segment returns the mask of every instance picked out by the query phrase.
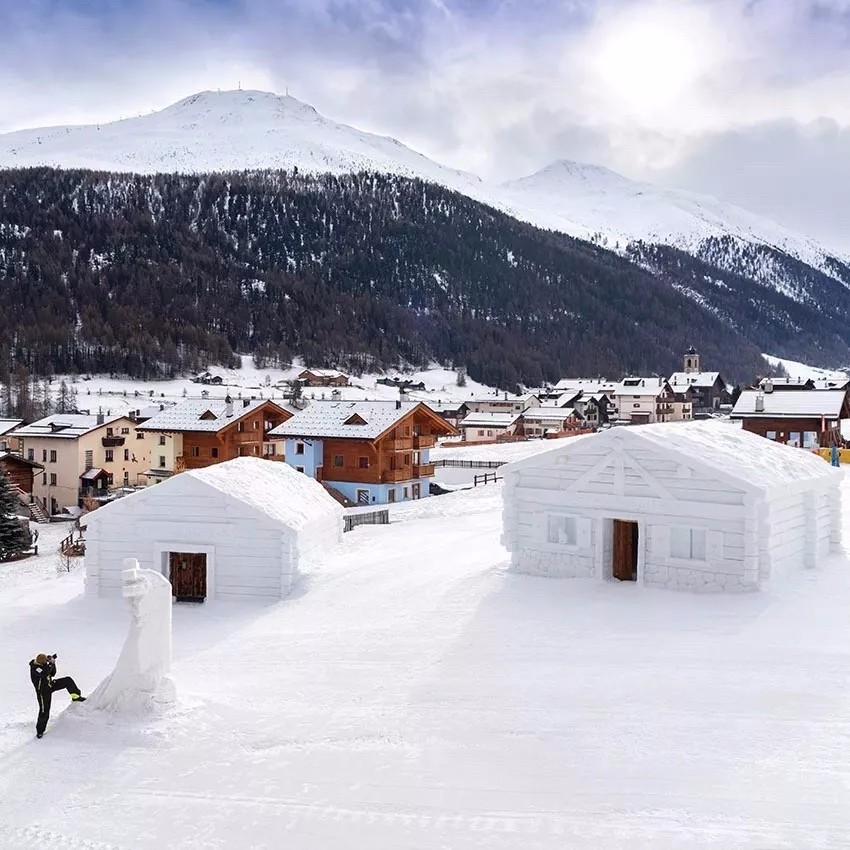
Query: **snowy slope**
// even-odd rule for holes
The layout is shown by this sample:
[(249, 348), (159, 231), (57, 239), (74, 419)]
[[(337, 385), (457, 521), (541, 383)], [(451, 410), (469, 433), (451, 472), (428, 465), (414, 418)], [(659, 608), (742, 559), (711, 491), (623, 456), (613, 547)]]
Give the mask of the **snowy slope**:
[(832, 850), (850, 846), (846, 775), (850, 754), (850, 621), (846, 616), (850, 579), (846, 558), (836, 557), (821, 569), (802, 572), (774, 592), (727, 597), (679, 594), (587, 580), (552, 580), (509, 574), (501, 547), (501, 488), (490, 486), (395, 507), (391, 525), (357, 528), (291, 598), (277, 604), (219, 603), (174, 606), (174, 675), (180, 702), (160, 718), (129, 718), (56, 699), (45, 739), (34, 740), (35, 699), (24, 664), (38, 650), (59, 652), (60, 674), (72, 674), (88, 693), (112, 669), (127, 631), (128, 613), (122, 600), (85, 598), (80, 570), (57, 576), (44, 549), (44, 573), (2, 582), (28, 562), (0, 565), (0, 673), (5, 689), (0, 738), (0, 848), (131, 850), (215, 848), (358, 850), (430, 848), (522, 850)]
[(532, 224), (582, 238), (594, 238), (611, 248), (636, 240), (673, 244), (693, 252), (706, 237), (732, 235), (746, 242), (777, 247), (822, 270), (829, 252), (812, 240), (741, 209), (712, 198), (640, 184), (600, 167), (559, 160), (531, 176), (500, 185), (488, 183), (473, 175), (440, 165), (391, 138), (370, 134), (331, 120), (294, 98), (262, 91), (200, 92), (153, 114), (99, 125), (39, 128), (0, 135), (0, 169), (41, 165), (144, 173), (167, 172), (205, 172), (274, 168), (337, 173), (372, 170), (426, 179), (449, 187)]

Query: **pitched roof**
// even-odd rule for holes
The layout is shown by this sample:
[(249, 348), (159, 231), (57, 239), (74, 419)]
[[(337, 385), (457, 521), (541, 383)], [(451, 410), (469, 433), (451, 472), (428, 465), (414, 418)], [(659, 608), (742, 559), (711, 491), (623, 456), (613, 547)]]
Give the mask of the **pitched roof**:
[(0, 418), (0, 436), (7, 434), (22, 425), (23, 425), (23, 419)]
[[(289, 420), (273, 429), (269, 435), (282, 437), (375, 439), (392, 428), (414, 410), (423, 409), (440, 421), (444, 422), (431, 408), (421, 402), (401, 401), (313, 401), (308, 407), (300, 411)], [(450, 425), (445, 423), (446, 433), (455, 433)], [(355, 424), (361, 419), (364, 424)]]
[(308, 373), (320, 377), (331, 378), (344, 377), (348, 377), (347, 374), (337, 370), (331, 369), (306, 368), (300, 373), (301, 375)]
[(36, 461), (27, 459), (23, 457), (18, 453), (0, 451), (0, 462), (7, 461), (18, 463), (34, 468), (40, 469), (44, 469), (44, 466)]
[[(777, 418), (806, 416), (817, 417), (823, 416), (832, 419), (840, 418), (847, 398), (846, 392), (842, 390), (776, 390), (767, 394), (754, 390), (743, 391), (734, 406), (731, 416), (735, 418), (744, 416)], [(763, 410), (756, 411), (756, 401), (760, 396), (763, 400)]]
[(779, 444), (729, 424), (710, 421), (667, 423), (615, 428), (582, 438), (577, 437), (561, 447), (503, 467), (505, 474), (525, 467), (552, 466), (558, 457), (587, 448), (590, 444), (585, 440), (594, 440), (598, 446), (603, 440), (609, 445), (636, 443), (650, 445), (660, 453), (677, 458), (681, 463), (698, 467), (719, 478), (732, 478), (741, 490), (765, 492), (843, 474), (818, 456), (808, 451)]
[(698, 388), (709, 388), (713, 386), (720, 377), (720, 372), (675, 372), (670, 379), (670, 383), (674, 391), (680, 391), (680, 388), (688, 386), (694, 386)]
[(98, 422), (99, 415), (93, 414), (53, 414), (16, 430), (13, 434), (18, 437), (41, 437), (71, 439), (76, 439), (93, 430), (127, 418), (123, 415), (105, 416)]
[(600, 378), (589, 379), (585, 378), (565, 378), (557, 382), (554, 389), (563, 391), (574, 390), (584, 390), (589, 392), (610, 391), (616, 386), (618, 382)]
[(566, 407), (540, 406), (542, 407), (531, 408), (523, 413), (523, 418), (527, 420), (537, 420), (544, 421), (553, 420), (562, 421), (573, 415), (581, 417), (573, 407)]
[(137, 427), (141, 431), (207, 432), (215, 433), (258, 409), (270, 400), (265, 399), (245, 400), (237, 399), (232, 402), (231, 414), (227, 416), (227, 404), (225, 399), (193, 399), (181, 403), (158, 413)]
[(325, 490), (320, 483), (284, 463), (258, 458), (241, 457), (201, 469), (186, 471), (165, 480), (153, 487), (146, 488), (109, 503), (88, 515), (86, 522), (90, 524), (108, 521), (113, 513), (126, 511), (137, 512), (147, 498), (158, 498), (173, 489), (177, 494), (184, 493), (186, 487), (201, 484), (215, 489), (229, 498), (236, 499), (267, 518), (297, 530), (322, 517), (335, 516), (341, 521), (343, 509)]
[(656, 396), (663, 392), (668, 383), (665, 378), (653, 377), (629, 377), (623, 379), (614, 389), (614, 395), (648, 396)]
[(469, 427), (487, 427), (504, 428), (508, 427), (520, 418), (520, 414), (515, 413), (483, 412), (474, 412), (468, 414), (459, 424), (460, 428)]

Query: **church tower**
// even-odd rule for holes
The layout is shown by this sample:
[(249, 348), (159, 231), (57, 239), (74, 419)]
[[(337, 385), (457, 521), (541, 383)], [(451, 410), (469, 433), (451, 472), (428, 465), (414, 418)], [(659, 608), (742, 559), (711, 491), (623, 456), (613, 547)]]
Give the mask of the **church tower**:
[(700, 357), (693, 346), (691, 346), (686, 353), (684, 357), (684, 373), (693, 373), (700, 372)]

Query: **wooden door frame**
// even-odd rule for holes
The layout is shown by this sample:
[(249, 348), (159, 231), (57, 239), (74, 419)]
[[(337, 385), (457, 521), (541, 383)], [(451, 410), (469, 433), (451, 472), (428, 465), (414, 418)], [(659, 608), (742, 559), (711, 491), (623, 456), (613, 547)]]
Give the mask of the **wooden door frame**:
[(215, 579), (216, 575), (215, 545), (198, 544), (186, 541), (171, 540), (169, 541), (156, 541), (153, 545), (153, 554), (152, 561), (155, 570), (159, 571), (165, 578), (170, 580), (169, 554), (173, 552), (206, 555), (206, 599), (209, 600), (215, 597), (216, 591)]
[[(619, 581), (613, 578), (613, 529), (615, 520), (638, 523), (638, 538), (636, 576), (635, 581), (629, 584), (643, 585), (645, 576), (645, 566), (647, 550), (647, 525), (646, 521), (634, 516), (620, 514), (615, 516), (607, 513), (598, 515), (594, 520), (600, 530), (599, 543), (596, 547), (595, 556), (598, 576), (605, 581)], [(611, 558), (605, 559), (605, 539), (610, 539), (612, 543), (611, 550)]]

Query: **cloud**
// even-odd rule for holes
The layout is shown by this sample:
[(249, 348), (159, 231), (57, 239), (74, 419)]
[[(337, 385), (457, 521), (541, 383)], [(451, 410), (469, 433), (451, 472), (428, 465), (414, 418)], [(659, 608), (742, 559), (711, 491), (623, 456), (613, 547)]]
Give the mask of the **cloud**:
[(810, 180), (831, 173), (814, 167), (819, 157), (829, 155), (840, 169), (843, 133), (850, 123), (850, 0), (384, 0), (30, 0), (24, 3), (0, 2), (0, 25), (5, 49), (0, 54), (0, 131), (47, 124), (106, 120), (160, 108), (197, 90), (242, 87), (288, 91), (334, 119), (397, 138), (447, 164), (501, 180), (522, 175), (561, 157), (593, 161), (635, 177), (654, 176), (754, 204), (770, 195), (774, 200), (761, 206), (786, 216), (794, 206), (810, 230), (822, 228), (824, 215), (803, 199), (794, 200), (800, 186), (776, 168), (771, 191), (747, 177), (750, 194), (726, 176), (731, 162), (750, 162), (745, 171), (758, 174), (757, 160), (807, 166)]

